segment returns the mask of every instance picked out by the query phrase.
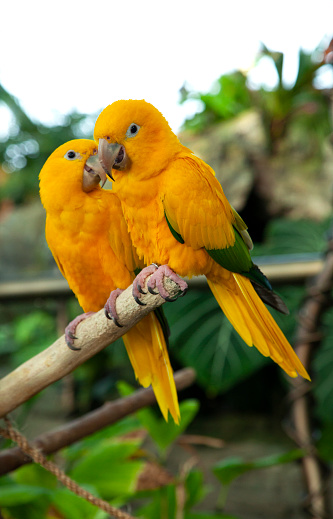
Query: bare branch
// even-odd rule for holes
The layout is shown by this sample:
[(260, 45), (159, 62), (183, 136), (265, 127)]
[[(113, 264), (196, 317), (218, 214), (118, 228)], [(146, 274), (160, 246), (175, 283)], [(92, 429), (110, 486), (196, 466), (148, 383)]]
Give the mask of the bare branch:
[[(52, 431), (42, 434), (35, 439), (29, 442), (32, 447), (36, 447), (45, 454), (51, 454), (78, 441), (83, 438), (101, 429), (118, 421), (128, 415), (144, 407), (155, 403), (156, 399), (152, 388), (138, 390), (130, 396), (106, 403), (99, 408), (79, 418), (65, 424)], [(31, 462), (31, 459), (24, 454), (19, 447), (14, 447), (0, 452), (0, 475), (3, 475), (23, 465)], [(177, 372), (174, 377), (176, 385), (178, 391), (183, 389), (191, 385), (195, 379), (195, 371), (190, 368), (186, 368)]]
[[(307, 451), (302, 461), (304, 476), (308, 492), (308, 496), (306, 505), (311, 519), (323, 519), (330, 516), (327, 479), (328, 470), (323, 470), (324, 464), (320, 459), (313, 444), (312, 427), (310, 415), (310, 405), (309, 396), (311, 388), (311, 383), (299, 377), (290, 381), (293, 388), (290, 395), (293, 402), (292, 409), (294, 430), (292, 436), (299, 446)], [(297, 334), (295, 350), (306, 369), (309, 370), (313, 353), (320, 343), (323, 337), (320, 331), (321, 320), (324, 313), (332, 304), (333, 266), (333, 238), (331, 234), (325, 262), (321, 271), (313, 281), (312, 285), (308, 289), (308, 297), (300, 313), (300, 321)]]
[[(63, 335), (45, 350), (20, 366), (0, 381), (0, 418), (4, 416), (45, 388), (71, 372), (80, 365), (120, 337), (150, 312), (165, 302), (159, 295), (153, 295), (148, 292), (141, 297), (146, 306), (138, 305), (132, 297), (132, 284), (117, 298), (117, 310), (122, 328), (117, 327), (114, 323), (106, 318), (102, 309), (90, 318), (79, 324), (76, 334), (78, 338), (75, 345), (80, 347), (81, 351), (72, 351), (67, 346)], [(179, 293), (179, 288), (170, 278), (165, 278), (165, 286), (172, 298)]]

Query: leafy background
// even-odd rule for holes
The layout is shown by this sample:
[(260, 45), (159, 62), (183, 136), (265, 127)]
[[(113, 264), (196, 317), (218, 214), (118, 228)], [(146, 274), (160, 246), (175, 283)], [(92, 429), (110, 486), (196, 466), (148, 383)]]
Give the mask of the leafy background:
[[(60, 459), (68, 474), (93, 492), (117, 505), (134, 506), (137, 516), (149, 519), (157, 517), (196, 519), (241, 517), (250, 519), (258, 516), (258, 508), (252, 512), (250, 505), (241, 509), (232, 497), (234, 488), (245, 474), (293, 464), (302, 454), (287, 437), (282, 427), (287, 411), (285, 400), (289, 386), (281, 370), (253, 348), (248, 348), (233, 330), (205, 285), (190, 290), (184, 299), (164, 307), (172, 331), (170, 350), (173, 367), (193, 366), (197, 373), (197, 384), (182, 393), (182, 428), (164, 423), (155, 409), (146, 409), (61, 452)], [(192, 99), (200, 101), (202, 110), (185, 122), (182, 135), (194, 148), (207, 133), (211, 139), (229, 124), (255, 110), (264, 129), (265, 140), (261, 158), (268, 167), (278, 160), (311, 164), (312, 172), (299, 176), (299, 184), (310, 183), (314, 189), (322, 180), (320, 168), (331, 141), (330, 101), (328, 93), (316, 86), (316, 74), (324, 64), (313, 55), (300, 52), (298, 74), (294, 84), (287, 88), (282, 81), (284, 55), (263, 47), (258, 59), (269, 58), (276, 67), (279, 82), (275, 89), (251, 89), (245, 73), (239, 71), (221, 76), (209, 93), (190, 92), (185, 85), (180, 94), (182, 104)], [(0, 146), (0, 258), (2, 283), (14, 276), (56, 276), (56, 269), (41, 235), (44, 221), (38, 198), (38, 173), (49, 154), (59, 145), (72, 138), (91, 137), (95, 116), (72, 113), (56, 127), (47, 127), (29, 119), (15, 99), (0, 86), (0, 99), (13, 113), (13, 122)], [(118, 395), (126, 395), (132, 390), (129, 384), (135, 384), (124, 349), (120, 340), (75, 371), (65, 385), (61, 382), (23, 406), (15, 418), (20, 427), (29, 427), (37, 435), (32, 423), (48, 428), (55, 422), (49, 411), (51, 401), (60, 401), (61, 421), (83, 413)], [(260, 198), (260, 212), (257, 207), (260, 178), (255, 180), (240, 211), (246, 220), (251, 219), (250, 232), (257, 237), (253, 256), (270, 258), (288, 254), (300, 259), (319, 257), (325, 252), (331, 221), (330, 213), (320, 218), (294, 217), (284, 207), (271, 210), (272, 192)], [(5, 518), (73, 517), (100, 518), (107, 516), (59, 486), (53, 477), (37, 466), (26, 466), (0, 479), (0, 508)], [(60, 330), (56, 323), (60, 302), (51, 297), (32, 301), (27, 309), (26, 302), (0, 301), (0, 372), (5, 373), (42, 350), (55, 340)], [(333, 461), (333, 348), (333, 310), (328, 310), (322, 326), (323, 340), (315, 354), (311, 369), (313, 381), (313, 412), (317, 445), (323, 462)], [(290, 309), (289, 317), (273, 314), (289, 340), (293, 343), (299, 310), (305, 297), (305, 287), (297, 284), (276, 287)], [(227, 442), (226, 450), (219, 449), (210, 457), (209, 452), (192, 446), (180, 451), (179, 442), (184, 431), (221, 438)], [(140, 483), (146, 468), (155, 462), (168, 482), (156, 488), (141, 488)], [(233, 441), (250, 442), (252, 436), (264, 440), (259, 452), (252, 452), (251, 459), (233, 455)], [(75, 299), (66, 302), (68, 321), (81, 311)], [(297, 502), (301, 496), (293, 492), (293, 518), (303, 517)], [(20, 249), (27, 250), (23, 263), (8, 258), (18, 258)], [(294, 201), (302, 210), (308, 201), (300, 197)], [(239, 172), (240, 178), (250, 162), (248, 156)], [(274, 452), (267, 452), (265, 444), (274, 441)], [(211, 459), (209, 470), (203, 468), (204, 459)], [(35, 221), (29, 243), (29, 221)], [(232, 139), (239, 144), (239, 134), (231, 132)], [(289, 517), (287, 510), (275, 517)], [(22, 230), (22, 217), (27, 225)]]

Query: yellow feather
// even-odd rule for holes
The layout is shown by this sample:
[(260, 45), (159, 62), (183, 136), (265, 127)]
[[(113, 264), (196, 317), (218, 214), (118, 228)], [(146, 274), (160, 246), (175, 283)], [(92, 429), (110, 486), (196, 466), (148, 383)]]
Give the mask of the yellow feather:
[[(126, 334), (123, 337), (127, 352), (135, 373), (136, 377), (142, 386), (147, 387), (151, 385), (164, 418), (168, 421), (168, 410), (177, 425), (179, 422), (180, 414), (173, 374), (163, 334), (159, 323), (154, 313), (150, 313), (140, 322)], [(147, 338), (147, 330), (149, 330), (151, 336)]]
[(289, 376), (296, 377), (297, 373), (310, 381), (310, 377), (282, 332), (266, 307), (259, 298), (252, 286), (250, 280), (238, 274), (231, 274), (228, 278), (225, 276), (218, 281), (213, 281), (208, 279), (208, 283), (218, 303), (228, 319), (245, 342), (250, 346), (254, 345), (264, 356), (270, 356)]

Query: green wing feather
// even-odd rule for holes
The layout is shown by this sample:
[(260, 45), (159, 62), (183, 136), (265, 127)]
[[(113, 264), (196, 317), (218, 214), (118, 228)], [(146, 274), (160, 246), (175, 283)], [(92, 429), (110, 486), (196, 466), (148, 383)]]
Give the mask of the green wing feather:
[(166, 211), (165, 213), (165, 217), (169, 228), (171, 232), (174, 237), (179, 243), (183, 244), (185, 243), (184, 240), (180, 234), (174, 229), (170, 223), (166, 214)]
[[(255, 290), (264, 303), (274, 308), (284, 314), (289, 314), (288, 309), (283, 300), (274, 292), (270, 283), (266, 277), (252, 261), (249, 251), (253, 246), (252, 241), (247, 231), (246, 225), (238, 214), (233, 210), (235, 217), (235, 226), (233, 227), (235, 235), (235, 241), (233, 245), (222, 249), (206, 249), (211, 258), (224, 268), (229, 271), (241, 274), (250, 279)], [(183, 237), (172, 226), (165, 213), (165, 217), (169, 227), (170, 231), (176, 240), (181, 244), (185, 243)]]

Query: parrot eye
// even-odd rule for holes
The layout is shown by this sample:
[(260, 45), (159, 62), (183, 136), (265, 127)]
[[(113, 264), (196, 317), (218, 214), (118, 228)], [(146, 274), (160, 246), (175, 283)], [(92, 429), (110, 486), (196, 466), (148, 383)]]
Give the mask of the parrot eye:
[(79, 155), (79, 154), (72, 150), (70, 150), (65, 154), (65, 158), (68, 160), (75, 160)]
[(126, 136), (127, 138), (134, 137), (138, 132), (140, 128), (140, 126), (134, 123), (132, 123), (129, 127), (126, 132)]

